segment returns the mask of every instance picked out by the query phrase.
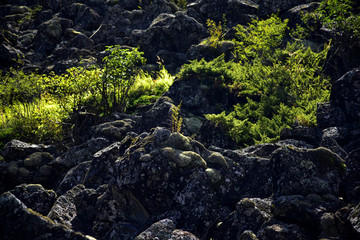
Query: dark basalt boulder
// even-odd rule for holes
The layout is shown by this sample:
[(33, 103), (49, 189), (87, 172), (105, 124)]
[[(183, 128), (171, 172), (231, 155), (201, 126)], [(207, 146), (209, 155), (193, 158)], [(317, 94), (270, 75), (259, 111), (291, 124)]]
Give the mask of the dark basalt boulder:
[(63, 8), (61, 9), (60, 16), (65, 17), (63, 18), (71, 19), (74, 23), (74, 29), (79, 30), (86, 31), (90, 31), (95, 30), (100, 26), (101, 22), (101, 17), (96, 11), (89, 7), (85, 4), (81, 3), (72, 3), (74, 4), (67, 5), (63, 5)]
[(223, 86), (215, 79), (220, 76), (210, 76), (206, 79), (202, 79), (194, 74), (193, 76), (188, 76), (181, 80), (176, 80), (173, 84), (165, 94), (165, 95), (173, 100), (176, 105), (181, 102), (181, 109), (194, 115), (201, 116), (205, 114), (216, 113), (221, 113), (222, 111), (230, 109), (235, 103), (235, 97), (230, 93), (228, 89)]
[(99, 138), (95, 138), (91, 139), (84, 143), (80, 145), (71, 147), (66, 153), (58, 157), (54, 160), (53, 164), (55, 164), (61, 168), (65, 168), (67, 170), (83, 162), (89, 161), (93, 159), (93, 155), (98, 151), (109, 145), (109, 141), (108, 140), (104, 138), (98, 137)]
[(98, 213), (95, 223), (99, 231), (98, 236), (107, 232), (118, 222), (133, 222), (142, 224), (158, 216), (174, 217), (179, 228), (188, 230), (199, 236), (203, 235), (221, 213), (223, 207), (220, 202), (228, 202), (232, 189), (239, 185), (238, 179), (242, 179), (242, 169), (235, 163), (225, 158), (220, 154), (213, 153), (204, 148), (200, 143), (178, 133), (172, 133), (168, 130), (163, 128), (156, 128), (147, 136), (136, 141), (130, 147), (115, 163), (117, 169), (114, 181), (110, 183), (106, 192), (98, 202)]
[(16, 161), (10, 161), (2, 164), (1, 175), (2, 175), (1, 184), (0, 190), (5, 191), (10, 189), (20, 184), (25, 183), (36, 183), (41, 184), (47, 188), (52, 188), (56, 182), (58, 177), (63, 173), (53, 165), (52, 162), (54, 158), (50, 153), (46, 152), (36, 152), (24, 158), (20, 159)]
[(172, 220), (168, 219), (164, 219), (160, 221), (153, 224), (147, 229), (135, 238), (134, 240), (149, 240), (153, 239), (166, 240), (170, 239), (173, 240), (198, 240), (198, 238), (189, 232), (184, 231), (177, 229), (175, 229), (175, 224)]
[(136, 127), (136, 132), (147, 132), (156, 127), (165, 127), (169, 129), (171, 128), (171, 120), (172, 108), (175, 107), (172, 100), (165, 96), (160, 98), (159, 98), (151, 108), (147, 111), (139, 116), (137, 120)]
[(87, 234), (92, 234), (93, 221), (95, 217), (96, 213), (96, 203), (97, 199), (103, 192), (104, 188), (94, 189), (87, 189), (82, 185), (78, 185), (59, 197), (55, 202), (47, 216), (49, 218), (56, 223), (60, 223), (76, 231), (80, 231)]
[(41, 185), (37, 184), (23, 184), (18, 186), (16, 186), (13, 190), (9, 191), (17, 198), (21, 201), (29, 208), (45, 216), (48, 214), (54, 203), (57, 197), (57, 194), (52, 190), (48, 190), (44, 189)]
[(329, 150), (324, 148), (310, 149), (303, 149), (292, 147), (284, 147), (277, 150), (272, 154), (270, 162), (272, 175), (272, 179), (274, 186), (274, 196), (299, 194), (300, 195), (305, 195), (313, 193), (318, 194), (332, 194), (338, 196), (340, 193), (340, 184), (346, 173), (346, 168), (345, 161)]
[(343, 33), (339, 33), (338, 31), (328, 29), (323, 26), (320, 33), (328, 41), (332, 40), (332, 46), (329, 51), (324, 68), (325, 73), (330, 76), (332, 81), (334, 82), (340, 78), (345, 74), (355, 68), (359, 68), (360, 64), (359, 56), (360, 52), (360, 39), (347, 32)]
[(333, 83), (329, 103), (318, 104), (317, 115), (318, 126), (322, 129), (322, 141), (325, 145), (328, 144), (342, 155), (346, 157), (346, 155), (360, 147), (360, 143), (359, 138), (360, 134), (359, 127), (360, 111), (359, 113), (360, 105), (360, 70), (357, 68), (350, 71), (340, 78), (340, 79)]
[(0, 61), (7, 67), (11, 66), (11, 65), (16, 63), (19, 56), (22, 57), (24, 56), (23, 52), (22, 52), (9, 44), (10, 43), (3, 42), (5, 43), (1, 43), (0, 48)]
[(360, 169), (360, 148), (357, 149), (352, 151), (351, 151), (347, 157), (348, 158), (345, 158), (347, 169), (347, 175), (345, 183), (348, 198), (356, 203), (360, 203), (360, 177), (359, 173)]
[(360, 119), (360, 68), (357, 68), (350, 71), (343, 76), (332, 85), (331, 93), (330, 98), (330, 102), (333, 106), (338, 108), (342, 111), (345, 116), (347, 123), (355, 127), (358, 127), (360, 123), (358, 120)]
[(256, 1), (246, 0), (218, 0), (214, 1), (208, 0), (198, 0), (189, 4), (188, 7), (189, 10), (195, 10), (200, 18), (199, 21), (201, 22), (205, 22), (209, 19), (213, 20), (217, 22), (222, 21), (226, 18), (226, 22), (229, 27), (235, 26), (237, 24), (245, 24), (252, 20), (252, 16), (256, 15), (258, 11), (259, 6)]
[[(156, 56), (160, 50), (165, 49), (170, 52), (175, 52), (186, 53), (192, 44), (197, 44), (206, 36), (206, 30), (203, 25), (198, 22), (194, 18), (190, 17), (183, 12), (179, 11), (174, 14), (163, 14), (154, 19), (147, 30), (134, 30), (133, 32), (132, 41), (137, 42), (144, 51), (146, 58), (153, 62), (157, 60)], [(165, 64), (169, 64), (167, 61)]]
[(260, 230), (258, 234), (257, 235), (259, 239), (264, 240), (277, 239), (284, 240), (288, 239), (301, 240), (308, 240), (313, 239), (313, 236), (308, 232), (300, 226), (295, 224), (288, 224), (280, 222), (278, 222), (264, 228)]
[(237, 145), (235, 141), (230, 138), (225, 130), (221, 127), (210, 121), (206, 120), (201, 126), (198, 132), (197, 133), (197, 140), (198, 140), (203, 143), (206, 147), (215, 146), (221, 148), (232, 149), (236, 149)]
[(115, 162), (118, 158), (118, 157), (123, 155), (126, 150), (138, 136), (129, 134), (120, 142), (116, 142), (105, 148), (95, 153), (94, 157), (88, 170), (85, 177), (82, 182), (88, 188), (93, 188), (95, 189), (99, 187), (104, 184), (108, 184), (114, 176), (115, 168)]
[(87, 240), (92, 239), (80, 233), (72, 230), (63, 225), (54, 223), (53, 221), (29, 208), (11, 193), (9, 192), (4, 192), (0, 197), (0, 212), (1, 216), (0, 223), (0, 235), (2, 239), (20, 239), (18, 240), (27, 239), (56, 239)]
[(121, 141), (126, 135), (126, 133), (133, 131), (135, 123), (135, 121), (131, 119), (127, 118), (126, 118), (122, 120), (111, 121), (113, 122), (108, 122), (98, 125), (93, 128), (96, 135), (98, 135), (106, 138), (110, 140), (111, 141)]
[(287, 10), (299, 5), (309, 3), (314, 1), (310, 0), (257, 0), (259, 6), (258, 11), (258, 15), (261, 17), (272, 14), (273, 13), (281, 12), (285, 10)]
[(203, 44), (203, 42), (199, 44), (195, 45), (193, 45), (188, 49), (187, 53), (187, 57), (191, 60), (196, 60), (194, 59), (200, 60), (204, 58), (205, 60), (210, 61), (223, 54), (225, 55), (225, 59), (230, 60), (234, 57), (233, 56), (232, 51), (233, 51), (235, 47), (235, 43), (231, 41), (221, 41), (218, 45), (214, 46), (213, 46), (205, 41)]
[(80, 163), (74, 167), (67, 171), (67, 172), (56, 188), (56, 192), (60, 195), (64, 194), (67, 191), (79, 184), (82, 184), (85, 178), (86, 177), (92, 163), (92, 161), (86, 161)]
[(213, 239), (230, 239), (238, 238), (246, 231), (256, 232), (264, 226), (270, 221), (272, 217), (271, 208), (271, 200), (263, 199), (255, 199), (244, 198), (236, 204), (236, 210), (228, 215), (226, 219), (219, 223), (217, 225), (213, 233)]
[(352, 228), (356, 234), (354, 234), (358, 237), (360, 237), (360, 205), (357, 205), (350, 213), (348, 219), (350, 222)]
[(54, 154), (57, 152), (56, 147), (51, 145), (35, 144), (31, 144), (27, 143), (17, 140), (12, 140), (5, 145), (1, 151), (1, 154), (6, 161), (15, 161), (20, 160), (28, 156), (33, 153), (38, 152), (48, 152)]
[[(335, 213), (337, 209), (339, 209), (345, 206), (345, 203), (342, 199), (330, 194), (320, 196), (316, 194), (310, 194), (306, 196), (296, 195), (283, 196), (277, 197), (272, 200), (272, 213), (275, 218), (280, 219), (285, 222), (290, 222), (298, 224), (307, 228), (307, 229), (312, 231), (315, 235), (319, 236), (324, 229), (321, 226), (321, 221), (326, 221), (322, 218), (326, 217), (323, 215), (330, 213)], [(325, 234), (324, 232), (321, 234)]]
[[(50, 54), (52, 50), (54, 50), (56, 46), (60, 41), (63, 33), (63, 27), (62, 27), (60, 19), (56, 18), (53, 18), (43, 23), (38, 27), (38, 31), (34, 41), (34, 49), (37, 53), (43, 55), (41, 56), (46, 56)], [(73, 26), (69, 26), (67, 27), (71, 27)]]

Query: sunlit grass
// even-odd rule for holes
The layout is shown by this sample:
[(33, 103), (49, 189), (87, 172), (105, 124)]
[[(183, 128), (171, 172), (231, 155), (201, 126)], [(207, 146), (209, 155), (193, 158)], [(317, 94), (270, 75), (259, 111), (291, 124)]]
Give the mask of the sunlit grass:
[(23, 103), (17, 102), (10, 106), (3, 106), (0, 112), (0, 144), (3, 144), (12, 139), (20, 139), (27, 142), (36, 143), (42, 142), (46, 143), (50, 143), (61, 140), (62, 132), (62, 123), (68, 116), (66, 111), (61, 107), (59, 103), (50, 96), (43, 95), (41, 98), (30, 103)]
[(134, 84), (130, 90), (129, 95), (129, 108), (134, 108), (134, 107), (146, 105), (154, 102), (165, 92), (169, 89), (169, 87), (173, 84), (175, 77), (170, 74), (165, 68), (162, 68), (156, 75), (155, 77), (148, 73), (143, 71), (140, 72), (136, 77)]

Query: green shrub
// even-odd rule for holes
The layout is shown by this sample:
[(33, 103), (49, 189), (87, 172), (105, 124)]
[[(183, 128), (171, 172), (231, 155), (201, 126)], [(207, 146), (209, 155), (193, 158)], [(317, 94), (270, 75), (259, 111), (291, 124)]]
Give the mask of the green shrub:
[(45, 78), (46, 82), (44, 84), (47, 90), (52, 96), (56, 98), (63, 109), (69, 114), (77, 112), (81, 109), (99, 114), (102, 111), (100, 106), (101, 96), (100, 92), (102, 79), (103, 70), (99, 68), (88, 69), (81, 67), (74, 67), (67, 70), (64, 74), (58, 75), (52, 74)]
[(313, 12), (309, 13), (304, 13), (302, 17), (302, 24), (299, 25), (299, 29), (301, 29), (302, 33), (306, 33), (306, 35), (309, 35), (316, 30), (323, 26), (336, 31), (341, 34), (345, 34), (351, 37), (360, 37), (360, 17), (358, 11), (360, 10), (355, 8), (355, 1), (349, 0), (322, 0), (319, 7)]
[(207, 61), (203, 59), (199, 60), (194, 60), (189, 63), (191, 64), (185, 64), (181, 69), (178, 75), (180, 79), (187, 79), (198, 78), (205, 83), (210, 82), (215, 82), (221, 84), (232, 83), (236, 77), (234, 73), (238, 65), (233, 62), (226, 62), (224, 59), (224, 55), (222, 55), (210, 61)]
[(349, 32), (359, 37), (360, 35), (360, 16), (354, 13), (354, 2), (350, 0), (323, 0), (320, 6), (315, 13), (319, 13), (319, 18), (323, 24), (330, 28), (339, 30)]
[(42, 77), (35, 73), (25, 74), (22, 70), (18, 71), (14, 69), (10, 69), (9, 71), (5, 73), (0, 71), (0, 106), (9, 106), (17, 102), (31, 102), (40, 97), (42, 90)]
[(262, 58), (267, 61), (271, 61), (276, 50), (278, 50), (284, 43), (284, 37), (286, 33), (288, 20), (282, 21), (278, 16), (274, 15), (266, 20), (258, 21), (260, 20), (254, 20), (246, 27), (238, 24), (235, 28), (236, 33), (235, 34), (236, 39), (235, 40), (236, 47), (235, 54), (237, 60), (244, 61), (248, 61), (254, 58)]
[(101, 93), (102, 99), (102, 105), (104, 106), (105, 112), (111, 109), (123, 112), (125, 111), (127, 103), (129, 91), (132, 85), (134, 84), (136, 75), (139, 71), (140, 66), (144, 65), (146, 59), (142, 57), (143, 53), (136, 48), (131, 50), (127, 49), (123, 49), (119, 46), (110, 46), (105, 50), (110, 54), (103, 59), (104, 63), (104, 71), (102, 77)]
[(241, 146), (264, 142), (274, 141), (278, 139), (281, 129), (296, 124), (311, 126), (316, 124), (316, 103), (328, 100), (330, 84), (328, 79), (322, 75), (322, 69), (329, 47), (325, 46), (323, 51), (315, 52), (296, 41), (286, 43), (285, 39), (287, 30), (287, 20), (283, 21), (276, 16), (272, 16), (270, 19), (253, 21), (248, 27), (236, 26), (235, 52), (236, 60), (227, 63), (222, 56), (209, 62), (204, 60), (196, 61), (184, 66), (179, 75), (181, 79), (197, 77), (209, 83), (220, 83), (239, 99), (232, 111), (219, 114), (207, 114), (206, 118), (225, 128), (233, 139)]
[(0, 148), (9, 140), (14, 138), (33, 143), (45, 142), (47, 143), (56, 142), (62, 139), (66, 130), (71, 127), (72, 116), (81, 110), (98, 114), (108, 114), (110, 110), (119, 110), (124, 111), (126, 107), (135, 107), (154, 102), (170, 87), (175, 79), (163, 68), (159, 71), (155, 79), (149, 74), (139, 70), (139, 66), (143, 64), (145, 60), (137, 49), (127, 50), (116, 47), (108, 47), (109, 56), (103, 59), (105, 63), (104, 68), (95, 67), (90, 69), (82, 67), (74, 67), (69, 69), (63, 74), (57, 76), (53, 73), (46, 75), (31, 73), (27, 74), (20, 70), (11, 69), (6, 73), (0, 72)]
[(183, 103), (179, 102), (181, 103), (177, 106), (172, 107), (171, 124), (171, 130), (172, 132), (176, 132), (180, 133), (181, 131), (183, 120), (183, 119), (180, 114), (181, 104)]

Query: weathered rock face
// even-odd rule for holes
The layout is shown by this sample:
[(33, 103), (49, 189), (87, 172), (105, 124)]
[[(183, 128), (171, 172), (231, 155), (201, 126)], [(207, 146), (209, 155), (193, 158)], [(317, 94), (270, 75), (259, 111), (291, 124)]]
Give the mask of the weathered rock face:
[[(223, 157), (219, 156), (217, 161), (215, 156), (211, 157), (211, 153), (199, 143), (177, 133), (172, 133), (168, 130), (161, 128), (157, 128), (149, 135), (139, 140), (127, 150), (126, 155), (116, 161), (117, 172), (116, 179), (109, 187), (100, 200), (97, 219), (97, 225), (104, 227), (104, 223), (126, 221), (144, 222), (151, 218), (165, 214), (169, 217), (176, 218), (176, 222), (183, 228), (188, 229), (200, 234), (210, 227), (219, 214), (219, 203), (222, 194), (226, 194), (225, 186), (231, 185), (231, 179), (223, 179), (222, 172), (228, 172), (241, 177), (241, 169), (237, 169), (236, 165), (229, 165)], [(188, 219), (192, 219), (189, 223)]]
[(1, 152), (4, 162), (0, 163), (0, 168), (2, 173), (0, 179), (0, 188), (1, 192), (7, 191), (22, 183), (40, 183), (47, 187), (51, 187), (55, 182), (60, 173), (52, 164), (53, 158), (54, 160), (53, 154), (57, 154), (56, 147), (50, 146), (31, 144), (26, 143), (16, 140), (12, 140), (4, 146)]
[(236, 210), (227, 216), (227, 217), (224, 221), (217, 225), (216, 229), (214, 231), (214, 239), (233, 239), (235, 235), (238, 237), (246, 231), (256, 232), (263, 226), (270, 221), (272, 216), (270, 207), (271, 201), (267, 200), (257, 199), (252, 199), (244, 198), (236, 204)]
[(322, 139), (321, 144), (335, 152), (344, 158), (346, 162), (347, 170), (346, 190), (348, 198), (358, 203), (358, 188), (359, 184), (358, 171), (359, 168), (358, 163), (359, 158), (358, 154), (358, 150), (360, 146), (359, 135), (360, 137), (359, 126), (359, 109), (360, 105), (359, 101), (360, 77), (360, 70), (357, 68), (348, 72), (333, 84), (330, 97), (330, 103), (320, 104), (318, 107), (317, 117), (319, 126), (322, 130)]
[(135, 238), (135, 240), (147, 240), (154, 239), (165, 240), (169, 239), (178, 240), (184, 239), (189, 240), (198, 240), (198, 238), (192, 234), (188, 232), (177, 229), (175, 229), (175, 225), (173, 221), (169, 219), (164, 219), (160, 221), (155, 223)]
[(340, 185), (342, 178), (345, 174), (346, 170), (345, 162), (339, 156), (324, 148), (306, 150), (289, 147), (285, 147), (274, 152), (271, 158), (271, 164), (274, 187), (274, 194), (278, 196), (285, 195), (291, 195), (295, 194), (306, 195), (311, 193), (322, 194), (330, 193), (338, 196), (340, 192)]
[(358, 128), (359, 124), (358, 120), (360, 117), (360, 68), (357, 68), (347, 73), (333, 84), (330, 97), (330, 103), (335, 107), (341, 110), (345, 116), (345, 121), (349, 124), (353, 125)]
[(278, 11), (281, 12), (285, 10), (287, 10), (299, 5), (312, 2), (311, 0), (263, 0), (257, 0), (259, 5), (259, 7), (258, 11), (259, 16), (265, 16)]
[(1, 239), (64, 239), (89, 240), (89, 238), (83, 235), (61, 225), (56, 224), (48, 218), (47, 218), (27, 207), (18, 199), (12, 194), (7, 192), (0, 195), (0, 212), (2, 217), (0, 221), (1, 225), (0, 232)]
[[(197, 44), (204, 38), (206, 31), (204, 26), (191, 17), (180, 11), (173, 14), (161, 14), (153, 20), (149, 27), (145, 30), (134, 30), (133, 34), (133, 38), (145, 51), (146, 57), (150, 60), (155, 60), (157, 54), (158, 56), (160, 50), (164, 49), (168, 52), (175, 52), (186, 53), (192, 44)], [(165, 59), (164, 58), (165, 64), (171, 63)], [(186, 62), (180, 62), (181, 65)], [(186, 56), (184, 60), (186, 61)]]
[(249, 0), (245, 1), (233, 0), (218, 0), (214, 1), (206, 0), (199, 0), (188, 5), (189, 11), (193, 11), (197, 12), (200, 17), (201, 22), (205, 22), (208, 18), (217, 22), (223, 21), (225, 16), (227, 22), (231, 27), (237, 24), (242, 24), (246, 23), (251, 19), (252, 15), (256, 15), (258, 11), (259, 5), (254, 1)]
[[(206, 81), (202, 82), (197, 76), (191, 76), (186, 79), (175, 81), (168, 91), (165, 95), (172, 99), (176, 105), (181, 102), (182, 108), (183, 110), (199, 116), (204, 114), (215, 113), (219, 113), (233, 106), (234, 100), (228, 89), (219, 85), (212, 77)], [(218, 76), (214, 76), (215, 79)]]
[(57, 199), (47, 216), (56, 223), (60, 223), (72, 229), (88, 234), (92, 234), (92, 230), (93, 222), (96, 212), (96, 202), (98, 197), (103, 193), (104, 189), (100, 188), (97, 190), (91, 189), (87, 189), (82, 185), (78, 185), (73, 188), (62, 195)]
[(48, 214), (57, 197), (57, 194), (52, 190), (48, 190), (44, 189), (41, 185), (37, 184), (23, 184), (14, 188), (11, 192), (13, 194), (29, 208), (45, 216)]

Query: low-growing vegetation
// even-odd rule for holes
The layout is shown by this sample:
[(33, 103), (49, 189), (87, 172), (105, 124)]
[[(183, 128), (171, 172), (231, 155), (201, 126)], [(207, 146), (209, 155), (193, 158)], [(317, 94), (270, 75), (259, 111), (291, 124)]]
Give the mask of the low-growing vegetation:
[(152, 103), (158, 99), (173, 83), (174, 79), (163, 67), (159, 72), (152, 75), (139, 69), (145, 60), (137, 49), (130, 50), (112, 46), (108, 48), (109, 56), (104, 59), (104, 67), (96, 67), (92, 68), (76, 67), (69, 69), (62, 75), (49, 74), (25, 73), (21, 70), (11, 69), (7, 72), (0, 72), (0, 148), (10, 139), (18, 139), (29, 142), (51, 143), (60, 141), (64, 136), (65, 132), (72, 126), (71, 119), (77, 112), (82, 111), (90, 112), (99, 115), (105, 115), (113, 111), (124, 111), (128, 108), (132, 108)]
[[(183, 66), (178, 79), (200, 78), (204, 83), (225, 88), (238, 102), (227, 111), (217, 114), (209, 114), (205, 117), (223, 127), (240, 146), (279, 140), (280, 130), (297, 125), (312, 126), (316, 124), (316, 103), (328, 101), (330, 91), (330, 80), (321, 72), (331, 43), (324, 44), (319, 48), (310, 48), (305, 45), (305, 41), (316, 29), (322, 26), (350, 36), (360, 37), (360, 19), (358, 5), (354, 0), (323, 0), (314, 12), (304, 14), (301, 23), (294, 29), (289, 29), (288, 20), (282, 20), (275, 15), (263, 20), (255, 20), (246, 26), (239, 25), (234, 27), (233, 42), (235, 47), (232, 52), (232, 61), (222, 55), (211, 61), (197, 60)], [(105, 51), (109, 54), (103, 60), (103, 66), (90, 68), (76, 67), (69, 69), (62, 75), (29, 73), (14, 69), (0, 73), (0, 147), (9, 140), (15, 138), (30, 142), (40, 142), (49, 143), (59, 141), (64, 137), (64, 129), (71, 129), (71, 118), (80, 111), (90, 112), (99, 115), (106, 115), (114, 111), (125, 112), (154, 102), (170, 87), (175, 79), (163, 67), (156, 73), (146, 73), (140, 68), (146, 61), (138, 49), (124, 49), (119, 46), (109, 46)], [(209, 36), (205, 42), (216, 49), (226, 37), (226, 22), (225, 17), (222, 22), (207, 21)], [(22, 22), (34, 17), (42, 8), (36, 7), (30, 10)], [(178, 6), (185, 8), (188, 1), (172, 0)], [(180, 131), (181, 120), (179, 125), (173, 126), (173, 131)]]
[(227, 62), (221, 56), (209, 62), (204, 60), (194, 61), (184, 66), (180, 74), (180, 78), (199, 77), (204, 81), (212, 80), (228, 88), (229, 92), (235, 94), (239, 101), (234, 107), (232, 111), (206, 115), (206, 118), (225, 128), (229, 134), (240, 146), (244, 146), (262, 142), (278, 141), (281, 129), (298, 124), (308, 126), (316, 125), (316, 118), (315, 114), (317, 102), (328, 101), (330, 85), (329, 81), (322, 73), (322, 68), (330, 45), (325, 45), (322, 51), (318, 52), (313, 51), (297, 41), (284, 41), (288, 31), (287, 20), (283, 21), (278, 16), (273, 16), (265, 20), (255, 20), (246, 27), (240, 25), (236, 27), (236, 39), (233, 40), (236, 46), (234, 53), (234, 60)]

